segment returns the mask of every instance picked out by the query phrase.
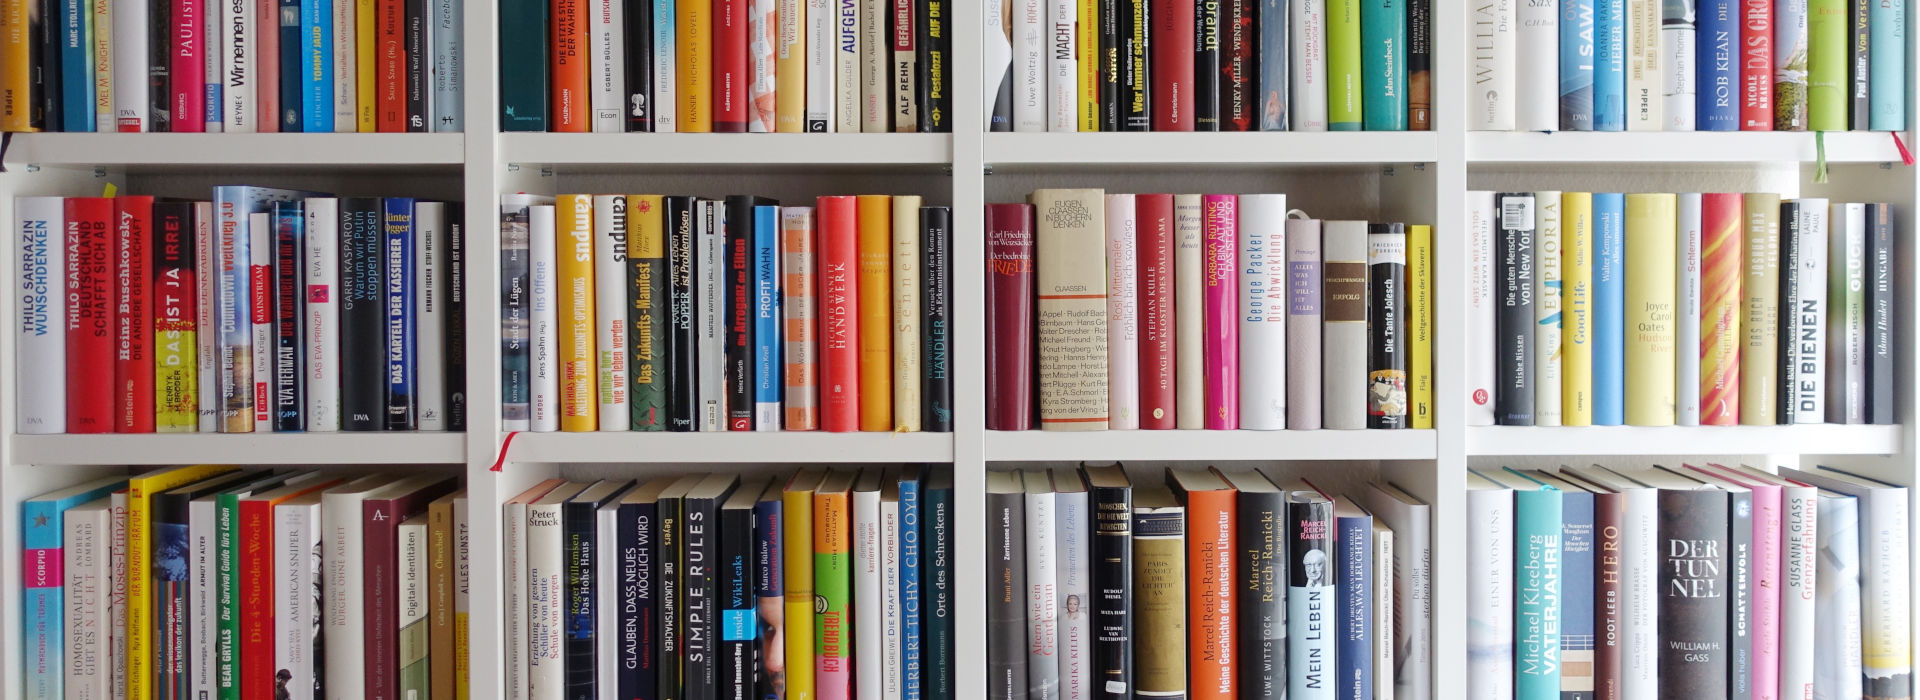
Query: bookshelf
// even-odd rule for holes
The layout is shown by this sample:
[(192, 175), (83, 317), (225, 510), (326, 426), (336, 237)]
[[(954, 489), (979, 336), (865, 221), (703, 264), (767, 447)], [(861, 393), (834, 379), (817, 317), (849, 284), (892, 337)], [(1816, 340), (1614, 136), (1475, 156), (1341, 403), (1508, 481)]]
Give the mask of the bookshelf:
[[(0, 610), (17, 611), (20, 599), (19, 502), (26, 497), (133, 465), (217, 462), (464, 471), (472, 501), (473, 563), (480, 572), (502, 568), (500, 504), (549, 475), (635, 477), (725, 469), (765, 476), (810, 463), (929, 462), (953, 464), (957, 508), (956, 553), (962, 563), (984, 561), (984, 474), (1016, 463), (1127, 460), (1141, 477), (1171, 462), (1278, 464), (1336, 486), (1388, 478), (1433, 506), (1433, 697), (1465, 695), (1465, 474), (1468, 467), (1558, 465), (1566, 455), (1620, 464), (1712, 455), (1774, 466), (1841, 464), (1901, 484), (1920, 485), (1919, 367), (1920, 253), (1913, 245), (1920, 185), (1885, 133), (1835, 133), (1824, 137), (1830, 182), (1816, 183), (1814, 135), (1785, 133), (1478, 133), (1465, 131), (1471, 8), (1452, 0), (1434, 3), (1434, 131), (1405, 133), (1021, 134), (982, 132), (984, 71), (977, 58), (950, 62), (954, 133), (863, 135), (548, 134), (499, 132), (497, 4), (465, 6), (466, 134), (17, 134), (0, 163), (0, 220), (12, 222), (15, 195), (96, 193), (108, 182), (139, 193), (201, 196), (215, 183), (245, 182), (357, 193), (403, 192), (464, 202), (468, 235), (468, 353), (470, 429), (466, 434), (14, 436), (14, 333), (0, 336)], [(501, 193), (670, 191), (714, 194), (753, 192), (788, 197), (867, 191), (920, 194), (953, 207), (956, 431), (950, 434), (522, 434), (505, 451), (498, 416), (498, 206)], [(1435, 361), (1437, 429), (1423, 431), (996, 433), (985, 431), (982, 203), (1015, 200), (1042, 186), (1101, 186), (1113, 191), (1286, 192), (1290, 205), (1326, 217), (1386, 218), (1434, 224), (1438, 244)], [(1674, 191), (1714, 187), (1894, 202), (1901, 246), (1897, 263), (1898, 425), (1701, 428), (1472, 428), (1463, 423), (1467, 252), (1462, 244), (1466, 190), (1491, 188)], [(502, 638), (500, 577), (477, 576), (471, 634), (474, 697), (503, 697)], [(958, 598), (958, 638), (959, 698), (985, 698), (985, 600), (965, 593)], [(985, 23), (976, 11), (951, 16), (955, 45), (963, 56), (980, 44)], [(0, 678), (20, 678), (20, 627), (7, 624), (0, 635)], [(983, 567), (956, 566), (961, 591), (986, 589)], [(0, 283), (14, 280), (13, 239), (0, 237)], [(0, 327), (13, 328), (13, 306), (3, 305)]]

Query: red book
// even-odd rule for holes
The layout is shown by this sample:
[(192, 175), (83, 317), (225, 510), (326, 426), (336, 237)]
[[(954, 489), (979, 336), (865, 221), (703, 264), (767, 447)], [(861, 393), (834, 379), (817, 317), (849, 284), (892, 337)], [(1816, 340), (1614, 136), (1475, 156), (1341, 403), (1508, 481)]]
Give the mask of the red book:
[(364, 620), (367, 677), (364, 698), (368, 700), (396, 700), (399, 696), (399, 625), (398, 526), (407, 518), (423, 513), (431, 501), (452, 490), (456, 482), (451, 478), (434, 479), (429, 476), (406, 479), (368, 494), (363, 502), (365, 615)]
[(1151, 50), (1151, 108), (1153, 131), (1193, 131), (1195, 109), (1193, 78), (1195, 54), (1195, 4), (1190, 0), (1151, 0), (1150, 18), (1151, 23), (1149, 43)]
[(859, 431), (859, 352), (857, 279), (858, 273), (858, 249), (856, 196), (822, 196), (817, 202), (819, 312), (821, 428), (833, 432)]
[(1226, 0), (1221, 15), (1226, 24), (1221, 33), (1223, 41), (1221, 87), (1221, 131), (1247, 131), (1252, 129), (1255, 111), (1254, 82), (1256, 61), (1254, 46), (1259, 38), (1259, 31), (1254, 25), (1255, 0)]
[(749, 57), (747, 10), (748, 0), (712, 0), (713, 49), (712, 54), (713, 67), (712, 98), (714, 104), (712, 125), (714, 132), (746, 132), (751, 72)]
[(272, 698), (275, 684), (274, 643), (274, 602), (275, 565), (273, 509), (280, 503), (342, 483), (339, 478), (313, 480), (288, 485), (239, 500), (239, 531), (238, 578), (240, 610), (240, 696), (246, 698)]
[(1139, 289), (1139, 322), (1140, 414), (1141, 428), (1165, 430), (1176, 428), (1174, 246), (1173, 196), (1169, 194), (1142, 194), (1136, 196), (1137, 258)]
[(256, 86), (256, 131), (262, 133), (279, 132), (282, 119), (280, 112), (280, 72), (277, 68), (279, 64), (280, 13), (278, 0), (253, 0), (255, 4), (255, 15), (257, 24), (255, 36), (255, 68), (253, 74)]
[(590, 132), (589, 80), (588, 17), (582, 10), (581, 0), (552, 0), (551, 37), (552, 56), (551, 109), (552, 132)]
[(155, 411), (153, 348), (151, 328), (152, 288), (152, 196), (122, 196), (115, 199), (116, 214), (115, 231), (116, 307), (114, 315), (115, 360), (113, 374), (115, 431), (125, 433), (150, 433), (154, 431)]
[(1773, 130), (1774, 114), (1773, 104), (1775, 71), (1773, 61), (1773, 49), (1772, 4), (1770, 0), (1740, 0), (1740, 75), (1741, 85), (1740, 114), (1741, 130), (1768, 131)]
[(986, 215), (988, 273), (986, 306), (989, 316), (986, 340), (988, 385), (987, 428), (991, 430), (1030, 430), (1035, 428), (1036, 401), (1036, 336), (1037, 330), (1033, 222), (1033, 206), (1028, 204), (986, 204)]
[(69, 310), (67, 326), (67, 433), (105, 433), (113, 431), (114, 419), (113, 405), (115, 332), (113, 324), (117, 288), (113, 251), (115, 205), (111, 198), (66, 198), (65, 204), (67, 260), (65, 274)]
[(171, 65), (170, 71), (173, 78), (169, 81), (170, 101), (172, 108), (171, 130), (175, 132), (204, 132), (206, 123), (205, 112), (205, 78), (204, 29), (208, 18), (202, 14), (206, 8), (200, 0), (172, 0)]
[(1218, 475), (1201, 467), (1171, 468), (1166, 475), (1167, 485), (1186, 507), (1188, 575), (1191, 586), (1188, 598), (1189, 669), (1188, 696), (1191, 700), (1234, 700), (1237, 696), (1235, 661), (1236, 625), (1235, 617), (1237, 580), (1235, 573), (1236, 535), (1235, 521), (1237, 490)]
[(406, 132), (408, 111), (404, 75), (407, 60), (405, 38), (405, 0), (377, 0), (375, 7), (375, 78), (376, 132)]

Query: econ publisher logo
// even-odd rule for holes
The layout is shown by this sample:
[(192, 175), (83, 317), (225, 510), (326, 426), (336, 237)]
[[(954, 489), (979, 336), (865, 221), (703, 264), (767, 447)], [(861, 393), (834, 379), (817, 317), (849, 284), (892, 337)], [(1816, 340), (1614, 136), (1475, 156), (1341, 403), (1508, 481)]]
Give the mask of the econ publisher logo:
[(1488, 404), (1490, 398), (1489, 393), (1486, 389), (1477, 389), (1473, 395), (1473, 400), (1476, 406), (1477, 405), (1483, 406)]

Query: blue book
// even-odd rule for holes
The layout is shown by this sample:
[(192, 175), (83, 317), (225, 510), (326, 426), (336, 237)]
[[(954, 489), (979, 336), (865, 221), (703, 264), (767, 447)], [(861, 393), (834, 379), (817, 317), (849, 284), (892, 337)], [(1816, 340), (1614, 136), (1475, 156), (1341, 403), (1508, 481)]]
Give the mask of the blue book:
[(900, 579), (899, 588), (902, 616), (901, 638), (902, 700), (923, 700), (923, 691), (921, 573), (921, 478), (917, 467), (909, 466), (903, 469), (898, 485), (900, 528)]
[(755, 298), (754, 332), (755, 426), (762, 430), (779, 430), (782, 424), (782, 393), (784, 381), (781, 325), (783, 321), (781, 283), (780, 210), (778, 206), (754, 206), (753, 211), (752, 233), (753, 249), (753, 286)]
[(1335, 579), (1338, 633), (1334, 635), (1336, 642), (1334, 657), (1337, 671), (1333, 697), (1342, 700), (1372, 700), (1374, 674), (1371, 634), (1373, 627), (1372, 578), (1376, 574), (1374, 565), (1373, 516), (1349, 500), (1339, 499), (1334, 504), (1336, 531), (1336, 572)]
[(1561, 491), (1562, 533), (1560, 555), (1560, 652), (1561, 680), (1560, 700), (1594, 700), (1595, 692), (1596, 615), (1594, 605), (1596, 566), (1595, 493), (1550, 475), (1529, 471), (1521, 474), (1545, 486), (1551, 486)]
[(956, 694), (954, 609), (956, 594), (953, 578), (953, 503), (952, 470), (934, 468), (926, 472), (919, 511), (923, 524), (923, 563), (921, 580), (923, 585), (922, 666), (922, 695), (924, 700), (953, 700)]
[(1362, 119), (1364, 129), (1370, 131), (1394, 131), (1407, 129), (1408, 98), (1407, 43), (1407, 10), (1404, 0), (1363, 0), (1361, 13), (1363, 94)]
[(224, 94), (223, 83), (217, 77), (225, 75), (225, 69), (217, 71), (216, 79), (205, 83), (204, 122), (207, 126), (206, 131), (210, 133), (224, 131), (223, 98)]
[(1700, 0), (1695, 28), (1696, 66), (1696, 129), (1703, 131), (1735, 131), (1739, 129), (1739, 105), (1741, 69), (1738, 51), (1742, 7), (1737, 0)]
[(1514, 537), (1514, 652), (1514, 700), (1559, 700), (1561, 688), (1560, 626), (1562, 573), (1559, 558), (1564, 525), (1562, 491), (1533, 481), (1509, 469), (1476, 471), (1483, 477), (1514, 490), (1515, 508)]
[(304, 68), (300, 73), (302, 101), (298, 103), (303, 111), (303, 127), (307, 132), (326, 133), (334, 131), (334, 59), (332, 17), (334, 0), (300, 0), (301, 28)]
[(1906, 67), (1907, 38), (1904, 31), (1907, 21), (1904, 0), (1882, 0), (1871, 3), (1869, 14), (1869, 81), (1870, 129), (1876, 131), (1902, 131), (1906, 129), (1905, 109), (1908, 78)]
[(59, 698), (64, 696), (65, 649), (64, 592), (64, 512), (77, 505), (108, 497), (112, 492), (126, 487), (127, 478), (123, 475), (105, 477), (39, 496), (21, 503), (22, 561), (23, 588), (21, 596), (24, 696), (32, 698)]
[(1559, 124), (1562, 131), (1593, 131), (1595, 25), (1594, 18), (1595, 0), (1560, 0), (1559, 16)]
[(1259, 44), (1256, 54), (1259, 58), (1258, 81), (1259, 131), (1289, 131), (1290, 91), (1289, 50), (1289, 0), (1260, 0), (1258, 11)]
[[(279, 88), (281, 131), (285, 133), (297, 133), (303, 131), (304, 114), (302, 98), (304, 91), (304, 81), (300, 76), (306, 72), (305, 56), (307, 43), (302, 37), (302, 0), (278, 0), (280, 36), (278, 70), (281, 78)], [(274, 64), (268, 61), (262, 66), (262, 70), (274, 70)]]
[(677, 110), (677, 97), (674, 92), (677, 81), (677, 57), (675, 0), (651, 0), (654, 24), (653, 47), (655, 59), (654, 64), (656, 75), (653, 101), (655, 118), (654, 122), (657, 132), (663, 120), (667, 120), (678, 129), (679, 120), (674, 115)]
[(1593, 425), (1622, 425), (1624, 420), (1624, 196), (1619, 193), (1594, 193), (1592, 197), (1593, 216), (1595, 223), (1595, 255), (1592, 276), (1594, 282), (1593, 319), (1592, 383), (1594, 402)]
[(410, 198), (388, 197), (383, 200), (385, 284), (386, 338), (385, 368), (386, 412), (384, 424), (385, 430), (413, 430), (417, 428), (417, 402), (414, 394), (416, 365), (415, 350), (416, 325), (414, 200)]
[(93, 132), (96, 127), (92, 14), (87, 0), (60, 0), (61, 23), (60, 62), (63, 132)]
[(1594, 39), (1595, 53), (1593, 97), (1593, 129), (1600, 131), (1624, 131), (1625, 105), (1625, 0), (1594, 0)]

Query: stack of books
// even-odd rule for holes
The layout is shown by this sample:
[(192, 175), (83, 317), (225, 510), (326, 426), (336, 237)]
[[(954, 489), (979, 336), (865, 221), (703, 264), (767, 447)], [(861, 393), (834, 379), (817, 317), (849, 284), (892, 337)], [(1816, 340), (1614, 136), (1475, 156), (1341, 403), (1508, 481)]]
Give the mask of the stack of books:
[(1775, 194), (1538, 192), (1504, 193), (1469, 192), (1468, 425), (1667, 425), (1884, 424), (1895, 423), (1896, 303), (1893, 208), (1886, 204), (1839, 203), (1820, 198), (1785, 200)]
[(215, 187), (211, 202), (148, 197), (18, 197), (15, 209), (24, 293), (19, 296), (19, 433), (263, 432), (465, 430), (464, 239), (460, 204), (391, 197), (335, 197), (321, 193), (247, 186)]
[(1369, 484), (1354, 498), (1332, 495), (1302, 479), (1275, 479), (1273, 474), (1192, 467), (1166, 469), (1165, 485), (1131, 482), (1121, 465), (1110, 464), (987, 474), (988, 699), (1047, 697), (1181, 697), (1220, 700), (1254, 697), (1431, 699), (1432, 647), (1429, 507), (1391, 484)]
[(1107, 194), (1097, 189), (1035, 190), (1028, 204), (987, 204), (988, 429), (998, 430), (1202, 429), (1228, 430), (1433, 428), (1433, 237), (1430, 225), (1315, 220), (1287, 207), (1286, 195)]
[(956, 687), (951, 470), (908, 466), (799, 471), (789, 479), (745, 478), (727, 473), (658, 478), (644, 482), (546, 480), (505, 504), (506, 695), (537, 700), (603, 697), (765, 698), (776, 697), (953, 699)]
[(196, 465), (111, 477), (27, 499), (22, 504), (24, 698), (177, 698), (466, 697), (470, 567), (467, 498), (455, 477), (440, 474), (359, 476), (335, 471), (238, 470), (228, 466)]
[(1470, 696), (1535, 698), (1586, 692), (1598, 697), (1724, 698), (1758, 697), (1807, 698), (1907, 697), (1912, 692), (1908, 489), (1831, 468), (1763, 470), (1710, 464), (1628, 470), (1564, 466), (1557, 471), (1474, 469), (1468, 475), (1467, 685)]
[(507, 431), (769, 431), (784, 430), (950, 432), (953, 424), (950, 209), (921, 205), (921, 196), (819, 196), (816, 207), (783, 207), (769, 198), (734, 194), (721, 200), (662, 195), (507, 195), (502, 212), (502, 414)]

